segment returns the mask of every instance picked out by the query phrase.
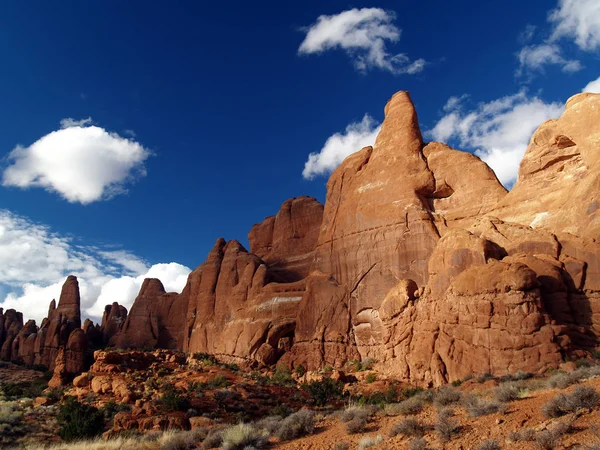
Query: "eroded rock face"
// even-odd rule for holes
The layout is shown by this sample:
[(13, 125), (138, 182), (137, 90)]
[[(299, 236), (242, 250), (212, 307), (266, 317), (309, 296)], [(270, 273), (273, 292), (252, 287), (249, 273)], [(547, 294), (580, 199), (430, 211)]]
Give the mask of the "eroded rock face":
[(598, 216), (593, 204), (600, 191), (599, 174), (600, 96), (585, 94), (570, 99), (563, 117), (540, 126), (527, 150), (516, 186), (508, 195), (491, 170), (476, 157), (436, 143), (423, 144), (408, 94), (398, 93), (388, 103), (385, 122), (373, 148), (366, 148), (348, 157), (329, 179), (327, 201), (313, 269), (298, 313), (295, 344), (285, 360), (291, 365), (302, 364), (312, 370), (326, 364), (338, 365), (350, 359), (372, 357), (380, 361), (380, 369), (398, 377), (424, 384), (441, 384), (474, 373), (505, 373), (520, 370), (535, 371), (558, 365), (563, 355), (577, 349), (592, 349), (597, 342), (600, 313), (598, 298)]
[(11, 355), (13, 342), (23, 327), (23, 314), (13, 309), (9, 309), (4, 313), (0, 307), (0, 359), (7, 361), (11, 361)]
[(181, 348), (183, 341), (185, 318), (187, 304), (184, 298), (178, 294), (166, 292), (160, 280), (152, 278), (153, 279), (145, 279), (138, 295), (120, 330), (111, 339), (109, 335), (111, 330), (118, 326), (118, 321), (122, 319), (125, 312), (117, 306), (111, 308), (108, 314), (105, 313), (106, 321), (103, 320), (110, 344), (120, 348), (136, 348), (149, 349), (157, 347), (162, 348)]
[(102, 342), (105, 344), (109, 343), (110, 339), (118, 333), (123, 327), (127, 317), (127, 310), (124, 306), (120, 305), (116, 302), (114, 302), (110, 305), (106, 305), (103, 315), (101, 325), (100, 327), (102, 336)]
[(262, 259), (249, 252), (238, 242), (219, 239), (209, 254), (207, 261), (191, 273), (181, 296), (187, 300), (188, 306), (186, 332), (183, 349), (192, 352), (208, 352), (239, 363), (254, 361), (265, 364), (273, 364), (288, 350), (293, 341), (297, 308), (304, 291), (304, 281), (281, 283), (270, 281), (279, 278), (280, 274), (272, 275)]
[(80, 297), (78, 281), (76, 277), (71, 275), (66, 280), (62, 288), (58, 306), (56, 306), (54, 301), (51, 302), (47, 319), (44, 320), (37, 334), (35, 345), (35, 364), (44, 365), (50, 370), (54, 370), (55, 362), (59, 352), (60, 347), (66, 346), (72, 332), (81, 328), (80, 301)]
[(292, 198), (283, 203), (276, 216), (267, 217), (264, 221), (253, 226), (248, 235), (250, 246), (250, 252), (262, 259), (268, 266), (273, 277), (282, 282), (292, 282), (305, 278), (308, 274), (313, 259), (323, 215), (323, 205), (315, 199), (310, 197)]

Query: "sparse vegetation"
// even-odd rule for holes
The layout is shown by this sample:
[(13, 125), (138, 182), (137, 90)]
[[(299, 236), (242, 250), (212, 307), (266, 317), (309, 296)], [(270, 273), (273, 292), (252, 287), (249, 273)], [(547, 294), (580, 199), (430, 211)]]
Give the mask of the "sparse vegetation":
[(551, 450), (557, 447), (559, 443), (562, 436), (570, 431), (570, 424), (564, 423), (559, 423), (550, 429), (544, 430), (538, 433), (535, 438), (535, 441), (539, 448), (543, 450)]
[(343, 394), (343, 383), (334, 380), (330, 378), (325, 378), (321, 381), (315, 381), (303, 385), (303, 389), (307, 391), (316, 405), (323, 406), (333, 400), (340, 399)]
[(358, 448), (359, 450), (363, 450), (369, 448), (374, 447), (382, 443), (383, 439), (381, 435), (377, 435), (376, 437), (368, 436), (363, 438), (359, 441)]
[(580, 409), (586, 409), (590, 410), (595, 407), (600, 406), (600, 394), (593, 388), (589, 386), (579, 386), (569, 395), (563, 394), (559, 394), (542, 406), (542, 412), (546, 417), (551, 418), (559, 417), (569, 413), (574, 412)]
[(452, 388), (447, 386), (443, 386), (434, 394), (433, 399), (434, 403), (439, 406), (447, 406), (451, 404), (459, 402), (461, 398), (460, 392)]
[(439, 410), (437, 420), (435, 424), (434, 429), (439, 439), (443, 442), (447, 442), (451, 440), (452, 436), (458, 432), (458, 427), (453, 417), (455, 412), (449, 408)]
[(271, 384), (282, 386), (295, 386), (296, 384), (292, 377), (291, 372), (287, 368), (282, 366), (278, 366), (275, 372), (271, 378), (270, 381)]
[(169, 411), (185, 411), (190, 408), (190, 403), (188, 398), (182, 395), (171, 385), (167, 385), (165, 390), (160, 399), (160, 402), (165, 409)]
[(47, 380), (40, 378), (32, 381), (14, 382), (8, 382), (0, 383), (0, 393), (6, 400), (14, 400), (22, 398), (28, 398), (33, 399), (42, 396), (43, 391), (47, 386)]
[(493, 400), (484, 400), (474, 394), (470, 394), (464, 397), (464, 404), (467, 410), (468, 414), (472, 417), (479, 417), (485, 415), (491, 414), (502, 411), (504, 408), (503, 404)]
[(508, 436), (509, 441), (516, 442), (533, 442), (536, 438), (536, 431), (530, 428), (525, 429), (511, 432)]
[(484, 441), (475, 447), (475, 450), (501, 450), (501, 447), (497, 440), (493, 439), (489, 439), (489, 440)]
[(365, 380), (367, 384), (369, 384), (375, 382), (377, 379), (377, 375), (374, 373), (369, 373), (366, 378)]
[(315, 412), (308, 410), (302, 410), (290, 415), (282, 421), (276, 433), (276, 436), (283, 441), (296, 439), (313, 433), (315, 426)]
[(59, 409), (58, 420), (60, 427), (58, 434), (63, 440), (68, 441), (93, 438), (101, 433), (104, 428), (104, 416), (103, 412), (94, 407), (80, 403), (72, 397), (67, 397), (65, 401), (61, 404)]
[(425, 431), (425, 427), (415, 418), (406, 418), (393, 426), (390, 432), (390, 437), (394, 437), (400, 434), (409, 437), (422, 437)]
[(342, 442), (340, 443), (336, 443), (334, 447), (334, 450), (349, 450), (350, 448), (350, 444), (346, 442)]
[(250, 424), (241, 423), (225, 429), (222, 434), (222, 439), (221, 450), (242, 450), (248, 447), (259, 449), (264, 447), (268, 441), (268, 432), (263, 429), (259, 429)]
[(516, 400), (521, 398), (523, 391), (522, 386), (515, 382), (506, 382), (499, 385), (495, 390), (495, 397), (498, 401), (503, 402), (507, 402)]
[(296, 374), (301, 377), (305, 375), (306, 371), (305, 367), (303, 365), (299, 365), (294, 368)]
[(359, 406), (353, 405), (345, 409), (340, 415), (340, 420), (345, 423), (346, 431), (351, 434), (359, 433), (364, 431), (368, 424), (372, 411), (368, 408), (364, 406)]
[(428, 447), (427, 442), (423, 437), (418, 437), (411, 440), (408, 445), (409, 450), (427, 450)]
[(406, 415), (417, 414), (423, 409), (425, 401), (419, 396), (415, 396), (401, 402), (387, 405), (385, 410), (386, 414), (393, 416), (400, 415)]

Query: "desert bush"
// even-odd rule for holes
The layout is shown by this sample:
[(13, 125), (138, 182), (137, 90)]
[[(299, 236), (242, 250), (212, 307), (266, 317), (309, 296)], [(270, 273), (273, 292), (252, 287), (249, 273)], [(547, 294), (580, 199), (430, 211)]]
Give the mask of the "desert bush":
[(448, 442), (452, 437), (452, 435), (457, 433), (459, 429), (456, 422), (453, 418), (454, 412), (451, 408), (447, 408), (439, 410), (437, 420), (434, 426), (434, 429), (439, 439), (443, 442)]
[(496, 378), (490, 373), (485, 373), (481, 375), (475, 380), (479, 383), (483, 383), (489, 380), (492, 380)]
[(415, 396), (401, 402), (394, 404), (390, 404), (388, 410), (390, 412), (394, 412), (389, 415), (405, 415), (418, 414), (423, 409), (424, 405), (424, 401), (420, 396)]
[(537, 446), (543, 450), (551, 450), (557, 447), (559, 443), (562, 436), (570, 431), (570, 424), (562, 422), (557, 424), (550, 429), (544, 430), (540, 432), (536, 435), (535, 440)]
[(0, 425), (9, 425), (11, 426), (19, 424), (23, 420), (23, 415), (22, 406), (18, 402), (14, 401), (10, 401), (8, 402), (0, 402)]
[(58, 434), (64, 441), (71, 441), (95, 437), (103, 431), (104, 427), (104, 416), (103, 412), (92, 406), (80, 403), (72, 397), (67, 397), (65, 401), (60, 406), (57, 418), (60, 426)]
[(507, 402), (516, 400), (520, 398), (522, 394), (523, 390), (519, 384), (515, 382), (506, 382), (499, 385), (494, 391), (496, 399), (501, 402)]
[(296, 384), (292, 377), (291, 372), (287, 368), (279, 365), (270, 380), (270, 384), (282, 386), (295, 386)]
[(223, 441), (223, 429), (217, 429), (213, 429), (208, 433), (206, 437), (202, 443), (202, 448), (207, 450), (215, 448), (220, 447)]
[(552, 418), (559, 417), (568, 413), (577, 411), (579, 409), (591, 409), (600, 405), (600, 394), (593, 388), (589, 386), (579, 386), (570, 395), (560, 394), (555, 397), (542, 406), (542, 413), (548, 418)]
[(338, 414), (340, 419), (344, 424), (356, 418), (364, 418), (368, 419), (371, 415), (375, 413), (376, 408), (359, 404), (351, 404)]
[(382, 443), (383, 439), (381, 435), (377, 435), (376, 437), (368, 436), (363, 438), (359, 441), (358, 448), (360, 450), (362, 450), (376, 446)]
[(411, 440), (408, 445), (409, 450), (427, 450), (428, 446), (427, 445), (427, 441), (422, 437), (418, 437)]
[(290, 407), (283, 403), (277, 405), (270, 410), (270, 415), (273, 416), (279, 416), (283, 418), (287, 417), (288, 416), (294, 412)]
[(600, 405), (600, 393), (590, 386), (578, 386), (568, 397), (568, 405), (571, 411), (575, 411), (579, 409), (586, 409), (590, 410)]
[(224, 388), (228, 387), (231, 383), (224, 375), (220, 374), (217, 374), (213, 379), (206, 383), (205, 388), (208, 389), (212, 390), (213, 389)]
[(424, 435), (425, 429), (423, 425), (415, 418), (407, 418), (395, 424), (392, 428), (390, 432), (390, 437), (394, 437), (400, 434), (405, 436), (412, 437), (421, 437)]
[(549, 378), (547, 383), (549, 388), (554, 388), (563, 389), (573, 384), (573, 378), (569, 376), (569, 375), (565, 373), (560, 372), (553, 375)]
[(239, 392), (226, 389), (222, 389), (215, 392), (214, 395), (215, 400), (221, 404), (229, 403), (243, 399), (242, 396)]
[(357, 417), (352, 419), (345, 424), (346, 431), (350, 434), (354, 434), (364, 432), (364, 431), (368, 424), (368, 417)]
[(64, 389), (60, 387), (55, 387), (47, 390), (45, 394), (45, 397), (52, 401), (57, 402), (61, 400), (64, 395)]
[(433, 399), (434, 403), (439, 406), (447, 406), (451, 404), (459, 402), (461, 398), (461, 394), (456, 390), (447, 386), (443, 386), (434, 394)]
[(330, 378), (325, 378), (320, 381), (315, 381), (303, 385), (303, 389), (308, 392), (315, 404), (319, 406), (323, 406), (334, 399), (340, 399), (343, 394), (343, 383), (334, 380)]
[(264, 418), (256, 422), (255, 421), (255, 426), (260, 429), (264, 429), (268, 431), (272, 436), (276, 433), (280, 426), (283, 420), (283, 416), (273, 415)]
[(508, 434), (508, 439), (513, 442), (533, 442), (536, 438), (536, 431), (530, 428), (512, 432)]
[(475, 450), (501, 450), (501, 447), (497, 440), (493, 439), (489, 439), (485, 441), (484, 441), (475, 447)]
[(157, 440), (158, 446), (158, 450), (192, 450), (197, 449), (197, 444), (200, 440), (200, 433), (195, 430), (190, 431), (168, 431), (162, 434)]
[(32, 381), (14, 382), (8, 382), (0, 383), (0, 391), (7, 400), (14, 400), (22, 398), (35, 398), (41, 396), (43, 392), (43, 390), (47, 388), (47, 380), (40, 378)]
[(366, 381), (367, 385), (368, 384), (375, 382), (377, 379), (377, 375), (374, 373), (369, 373), (366, 377), (365, 381)]
[(346, 442), (342, 442), (340, 443), (336, 443), (334, 447), (334, 450), (349, 450), (350, 448), (350, 444)]
[(312, 434), (314, 432), (315, 424), (315, 412), (308, 410), (302, 410), (290, 415), (283, 420), (276, 432), (276, 436), (283, 441), (296, 439), (300, 437)]
[(466, 408), (468, 412), (471, 417), (479, 417), (485, 415), (492, 414), (503, 410), (505, 406), (496, 401), (490, 400), (491, 401), (483, 400), (474, 394), (470, 394), (464, 397), (464, 403)]
[(190, 408), (190, 403), (187, 397), (180, 395), (174, 387), (168, 384), (165, 391), (161, 396), (160, 401), (161, 405), (168, 411), (185, 411)]
[(306, 371), (305, 367), (302, 365), (297, 365), (294, 370), (297, 375), (300, 376), (300, 377), (305, 375)]
[(116, 413), (121, 412), (126, 412), (131, 410), (131, 406), (127, 404), (118, 404), (112, 399), (105, 404), (102, 409), (104, 416), (106, 420), (112, 420)]
[(258, 429), (250, 424), (240, 423), (240, 424), (232, 426), (223, 430), (221, 449), (224, 450), (242, 450), (249, 446), (259, 449), (265, 446), (268, 441), (268, 432), (263, 429)]

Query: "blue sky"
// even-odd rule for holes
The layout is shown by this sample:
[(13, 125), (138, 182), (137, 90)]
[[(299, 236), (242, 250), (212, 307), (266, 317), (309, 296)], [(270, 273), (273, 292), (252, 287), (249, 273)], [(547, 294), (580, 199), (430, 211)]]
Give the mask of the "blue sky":
[[(67, 273), (75, 273), (82, 279), (85, 314), (96, 318), (103, 304), (115, 299), (130, 305), (143, 276), (160, 276), (169, 289), (180, 289), (190, 268), (198, 266), (219, 236), (244, 242), (251, 225), (276, 212), (282, 202), (291, 197), (310, 194), (324, 202), (326, 175), (345, 155), (373, 142), (387, 99), (398, 90), (410, 90), (425, 136), (478, 154), (491, 164), (507, 187), (513, 184), (519, 159), (534, 128), (547, 118), (559, 115), (565, 100), (600, 78), (600, 6), (596, 0), (465, 1), (289, 2), (202, 2), (48, 1), (3, 2), (0, 6), (0, 171), (0, 306), (20, 308), (39, 321)], [(304, 168), (312, 152), (312, 166)]]

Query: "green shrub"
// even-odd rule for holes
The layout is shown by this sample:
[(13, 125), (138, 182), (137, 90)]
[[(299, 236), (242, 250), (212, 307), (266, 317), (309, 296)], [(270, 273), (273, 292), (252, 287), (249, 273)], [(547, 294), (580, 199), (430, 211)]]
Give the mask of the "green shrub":
[(366, 378), (365, 380), (367, 384), (369, 384), (375, 382), (377, 379), (377, 375), (374, 373), (369, 373)]
[(32, 381), (14, 382), (16, 383), (10, 382), (0, 383), (0, 390), (8, 400), (23, 398), (35, 398), (41, 396), (43, 392), (43, 390), (47, 388), (47, 381), (41, 377)]
[(127, 404), (118, 404), (112, 399), (104, 405), (102, 409), (106, 420), (112, 420), (118, 412), (126, 412), (131, 410), (131, 406)]
[(495, 379), (495, 377), (490, 373), (485, 373), (477, 377), (476, 381), (479, 383), (483, 383), (487, 381)]
[(186, 411), (190, 406), (189, 400), (185, 397), (179, 394), (175, 388), (169, 385), (168, 386), (165, 391), (160, 398), (160, 402), (167, 411)]
[(102, 433), (105, 424), (103, 412), (92, 406), (80, 403), (72, 397), (67, 397), (65, 401), (59, 406), (59, 412), (57, 417), (59, 425), (58, 435), (65, 441), (69, 441), (93, 438)]
[(315, 381), (303, 385), (303, 389), (308, 392), (315, 404), (319, 406), (323, 406), (333, 400), (342, 398), (343, 392), (343, 383), (334, 380), (330, 378), (325, 378), (320, 381)]
[(276, 368), (275, 374), (271, 377), (270, 382), (272, 384), (282, 386), (295, 386), (296, 384), (292, 377), (291, 372), (285, 367), (281, 366)]
[(303, 365), (299, 365), (294, 368), (296, 374), (301, 377), (305, 375), (306, 371), (305, 367)]

